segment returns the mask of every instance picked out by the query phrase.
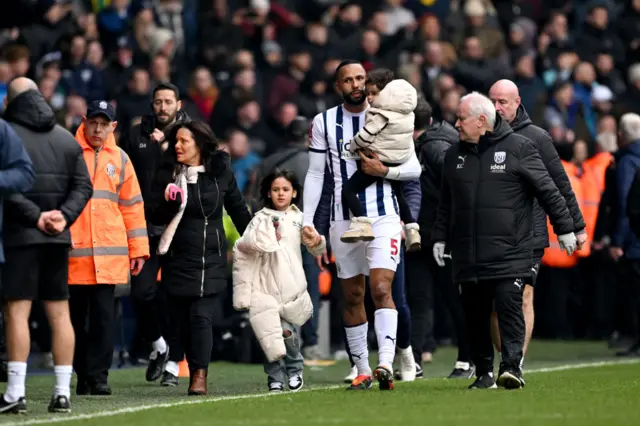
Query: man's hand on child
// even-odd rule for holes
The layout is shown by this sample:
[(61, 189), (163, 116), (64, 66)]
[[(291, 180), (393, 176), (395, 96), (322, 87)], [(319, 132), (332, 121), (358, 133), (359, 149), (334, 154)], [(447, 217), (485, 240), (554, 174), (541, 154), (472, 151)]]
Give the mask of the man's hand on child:
[(365, 173), (372, 176), (385, 177), (390, 169), (381, 162), (376, 154), (372, 152), (368, 152), (366, 156), (361, 150), (359, 153), (361, 160), (361, 170)]

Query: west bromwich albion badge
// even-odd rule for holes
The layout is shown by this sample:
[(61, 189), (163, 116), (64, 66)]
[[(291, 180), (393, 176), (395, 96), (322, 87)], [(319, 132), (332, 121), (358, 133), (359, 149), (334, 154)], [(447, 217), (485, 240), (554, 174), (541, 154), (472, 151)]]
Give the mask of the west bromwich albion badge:
[(116, 169), (115, 165), (114, 165), (110, 163), (108, 165), (107, 163), (106, 169), (107, 175), (111, 178), (115, 177)]

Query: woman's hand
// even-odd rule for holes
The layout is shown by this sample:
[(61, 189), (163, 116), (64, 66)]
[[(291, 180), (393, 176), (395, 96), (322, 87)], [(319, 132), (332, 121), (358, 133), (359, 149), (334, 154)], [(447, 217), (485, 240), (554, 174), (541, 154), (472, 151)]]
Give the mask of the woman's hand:
[(169, 202), (174, 201), (180, 205), (182, 204), (183, 196), (183, 190), (175, 184), (171, 183), (166, 187), (165, 194), (165, 200)]

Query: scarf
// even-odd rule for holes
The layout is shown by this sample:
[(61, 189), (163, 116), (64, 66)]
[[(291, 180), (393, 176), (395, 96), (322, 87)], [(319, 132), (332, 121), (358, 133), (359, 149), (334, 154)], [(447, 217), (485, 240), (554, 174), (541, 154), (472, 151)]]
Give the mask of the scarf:
[(204, 166), (191, 167), (182, 165), (175, 178), (174, 184), (181, 188), (183, 192), (182, 202), (179, 208), (178, 212), (170, 222), (163, 233), (160, 240), (157, 252), (160, 256), (166, 254), (169, 248), (178, 226), (183, 216), (187, 201), (188, 188), (187, 187), (188, 184), (196, 184), (198, 179), (198, 173), (205, 172)]

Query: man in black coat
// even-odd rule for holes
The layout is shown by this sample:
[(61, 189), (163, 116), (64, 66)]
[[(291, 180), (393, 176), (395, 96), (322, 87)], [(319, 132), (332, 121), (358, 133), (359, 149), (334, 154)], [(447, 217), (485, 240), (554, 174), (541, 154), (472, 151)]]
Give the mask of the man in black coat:
[[(511, 127), (515, 133), (525, 137), (531, 141), (538, 152), (549, 174), (565, 200), (574, 223), (574, 232), (577, 238), (577, 248), (580, 249), (587, 239), (585, 228), (585, 223), (569, 179), (553, 144), (552, 138), (546, 131), (532, 123), (525, 109), (521, 104), (518, 88), (511, 80), (499, 80), (490, 89), (489, 96), (499, 114)], [(534, 324), (534, 317), (533, 296), (536, 276), (539, 270), (545, 248), (549, 246), (549, 239), (547, 227), (547, 216), (537, 201), (534, 201), (533, 243), (535, 272), (531, 280), (525, 283), (525, 288), (523, 298), (523, 306), (526, 328), (524, 351), (525, 356), (531, 338)], [(492, 321), (494, 343), (499, 351), (501, 347), (496, 316), (494, 314)]]
[(438, 266), (432, 256), (431, 233), (436, 217), (436, 213), (439, 202), (443, 163), (446, 151), (453, 145), (459, 143), (458, 131), (447, 122), (437, 122), (432, 119), (432, 109), (427, 101), (419, 97), (415, 115), (415, 126), (416, 151), (423, 170), (420, 179), (422, 195), (420, 212), (418, 219), (423, 245), (420, 251), (406, 254), (407, 289), (412, 321), (412, 332), (411, 345), (413, 349), (415, 362), (421, 368), (423, 353), (433, 353), (436, 348), (434, 333), (434, 289), (438, 289), (453, 320), (458, 348), (457, 362), (449, 378), (472, 378), (475, 370), (471, 362), (466, 323), (458, 290), (451, 280), (451, 262), (447, 260), (444, 269)]
[(21, 138), (32, 161), (36, 177), (33, 187), (25, 193), (12, 195), (5, 200), (5, 243), (8, 268), (2, 270), (2, 296), (5, 301), (7, 344), (10, 374), (8, 390), (0, 402), (0, 410), (11, 411), (26, 409), (26, 401), (15, 400), (24, 397), (26, 363), (30, 349), (29, 327), (28, 323), (32, 300), (43, 300), (52, 333), (52, 346), (55, 363), (56, 387), (49, 408), (49, 412), (70, 412), (70, 386), (75, 339), (69, 313), (68, 266), (69, 250), (72, 244), (69, 228), (82, 212), (94, 191), (81, 148), (71, 133), (56, 124), (55, 115), (34, 82), (26, 78), (17, 78), (9, 84), (4, 117)]
[(481, 94), (474, 92), (462, 98), (458, 109), (456, 126), (460, 134), (460, 144), (454, 145), (445, 153), (441, 199), (432, 233), (433, 253), (437, 263), (443, 267), (446, 247), (451, 251), (454, 283), (459, 284), (469, 330), (472, 358), (476, 367), (477, 380), (469, 388), (494, 388), (496, 384), (493, 377), (493, 349), (489, 322), (494, 302), (498, 316), (502, 345), (502, 359), (498, 381), (498, 385), (510, 389), (524, 386), (520, 365), (523, 354), (525, 326), (522, 308), (522, 296), (524, 283), (531, 279), (533, 266), (533, 203), (535, 195), (549, 215), (560, 244), (571, 255), (575, 249), (574, 222), (561, 195), (552, 180), (532, 142), (514, 132), (495, 110), (490, 100)]
[[(161, 385), (166, 386), (177, 386), (179, 369), (177, 364), (169, 360), (169, 348), (163, 336), (164, 311), (158, 293), (158, 274), (160, 263), (157, 254), (157, 247), (164, 228), (148, 222), (148, 233), (150, 248), (150, 256), (140, 274), (131, 278), (131, 296), (138, 324), (137, 337), (151, 344), (152, 348), (146, 373), (146, 381), (156, 381), (162, 375)], [(185, 121), (190, 119), (181, 109), (182, 105), (178, 88), (170, 83), (162, 83), (154, 88), (152, 96), (153, 113), (142, 118), (140, 124), (135, 124), (121, 141), (120, 146), (129, 156), (139, 181), (144, 203), (149, 202), (154, 175), (160, 166), (163, 152), (167, 149), (168, 143), (165, 139), (164, 131), (177, 121)], [(173, 348), (177, 356), (181, 357), (182, 348)], [(141, 349), (134, 347), (134, 352)], [(174, 325), (165, 324), (168, 328)]]

